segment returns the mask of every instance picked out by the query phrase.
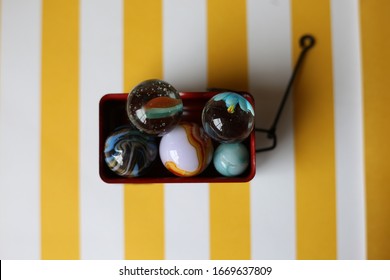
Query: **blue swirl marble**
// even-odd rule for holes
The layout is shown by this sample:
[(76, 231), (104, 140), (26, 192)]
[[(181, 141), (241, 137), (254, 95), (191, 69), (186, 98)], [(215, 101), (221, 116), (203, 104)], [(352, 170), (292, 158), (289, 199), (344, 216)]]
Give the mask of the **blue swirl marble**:
[(124, 128), (120, 128), (113, 132), (107, 139), (105, 143), (104, 156), (105, 154), (105, 162), (112, 171), (121, 176), (126, 177), (136, 177), (144, 174), (146, 170), (157, 157), (158, 149), (155, 139), (129, 127)]
[(237, 176), (243, 173), (247, 168), (249, 164), (249, 154), (247, 148), (243, 144), (239, 143), (231, 143), (229, 144), (223, 144), (219, 145), (214, 154), (213, 162), (214, 166), (219, 173), (224, 176), (230, 177)]

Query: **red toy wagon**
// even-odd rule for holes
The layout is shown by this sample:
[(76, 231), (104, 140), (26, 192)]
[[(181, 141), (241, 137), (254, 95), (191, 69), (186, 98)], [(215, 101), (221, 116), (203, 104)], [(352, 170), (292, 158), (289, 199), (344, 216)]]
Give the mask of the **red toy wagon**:
[[(191, 177), (178, 177), (168, 171), (162, 163), (158, 156), (144, 176), (128, 178), (120, 176), (111, 171), (105, 162), (104, 155), (104, 151), (105, 141), (112, 131), (116, 128), (123, 125), (129, 124), (129, 120), (126, 111), (127, 94), (107, 94), (101, 98), (99, 106), (99, 173), (103, 181), (109, 183), (125, 184), (166, 183), (196, 183), (219, 182), (225, 183), (236, 182), (245, 182), (249, 181), (255, 176), (256, 168), (255, 131), (253, 130), (248, 138), (241, 142), (247, 147), (250, 156), (248, 168), (241, 175), (234, 177), (225, 177), (219, 174), (215, 169), (212, 163), (199, 175)], [(183, 104), (183, 110), (182, 121), (194, 122), (202, 126), (201, 117), (202, 111), (207, 101), (220, 92), (184, 92), (180, 93)], [(254, 99), (249, 93), (242, 93), (242, 96), (250, 102), (254, 108)], [(218, 143), (213, 142), (214, 148), (218, 147)]]

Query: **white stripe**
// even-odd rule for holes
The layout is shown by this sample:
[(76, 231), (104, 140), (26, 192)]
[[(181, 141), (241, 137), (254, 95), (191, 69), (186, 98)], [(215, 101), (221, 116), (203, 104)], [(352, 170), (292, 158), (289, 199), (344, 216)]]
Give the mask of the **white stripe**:
[(204, 91), (207, 85), (207, 27), (206, 0), (163, 0), (163, 31), (164, 79), (180, 91)]
[(366, 259), (365, 208), (363, 146), (362, 82), (361, 75), (361, 60), (359, 20), (359, 9), (357, 0), (347, 1), (339, 1), (331, 0), (332, 24), (333, 62), (334, 86), (335, 118), (336, 168), (336, 179), (337, 185), (336, 189), (337, 203), (337, 251), (339, 259)]
[(99, 125), (98, 110), (99, 99), (105, 94), (112, 92), (123, 92), (123, 12), (121, 0), (82, 0), (81, 4), (80, 61), (80, 150), (80, 174), (81, 254), (81, 259), (124, 259), (124, 210), (123, 185), (110, 185), (103, 183), (98, 174), (98, 129)]
[[(164, 57), (164, 79), (169, 82), (180, 91), (204, 91), (207, 84), (207, 60), (206, 25), (206, 1), (190, 0), (163, 0), (163, 31), (164, 37), (163, 41)], [(209, 259), (209, 191), (208, 184), (165, 184), (165, 253), (166, 259)]]
[[(257, 155), (257, 175), (251, 182), (251, 250), (253, 259), (292, 259), (296, 258), (295, 221), (295, 176), (291, 97), (281, 118), (277, 133), (279, 142), (276, 150)], [(291, 73), (291, 37), (290, 14), (290, 1), (286, 0), (274, 1), (267, 1), (247, 0), (248, 39), (249, 53), (249, 73), (250, 91), (255, 96), (256, 106), (256, 127), (269, 128), (275, 115)], [(257, 134), (257, 145), (259, 146), (267, 144), (261, 134)]]
[(28, 1), (18, 0), (2, 0), (1, 14), (1, 42), (0, 67), (1, 71), (0, 82), (0, 202), (0, 259), (39, 259), (41, 254), (40, 232), (40, 96), (41, 60), (41, 0)]
[(209, 259), (209, 189), (207, 184), (165, 184), (165, 191), (165, 255), (166, 259)]

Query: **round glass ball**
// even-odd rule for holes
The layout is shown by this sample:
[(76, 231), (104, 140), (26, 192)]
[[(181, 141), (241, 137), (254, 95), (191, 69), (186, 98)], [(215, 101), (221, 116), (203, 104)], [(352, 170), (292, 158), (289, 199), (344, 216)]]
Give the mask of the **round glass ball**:
[(184, 177), (188, 177), (197, 175), (204, 171), (211, 162), (213, 153), (213, 145), (211, 140), (200, 126), (194, 123), (181, 123), (172, 130), (172, 131), (162, 137), (160, 144), (159, 151), (160, 157), (163, 164), (170, 172), (178, 176)]
[(170, 84), (164, 81), (155, 79), (151, 80), (147, 80), (139, 84), (128, 94), (127, 103), (127, 114), (131, 122), (136, 128), (145, 133), (156, 136), (163, 136), (174, 128), (179, 122), (183, 112), (183, 105), (178, 91)]
[(213, 163), (215, 168), (221, 175), (229, 177), (237, 176), (242, 174), (247, 168), (249, 164), (249, 153), (246, 147), (241, 143), (231, 143), (229, 144), (220, 144), (216, 150), (214, 154)]
[(156, 158), (158, 151), (158, 146), (154, 137), (144, 134), (132, 127), (121, 127), (116, 130), (106, 139), (104, 151), (105, 161), (108, 167), (117, 174), (124, 177), (135, 177), (143, 175)]
[(222, 143), (235, 143), (240, 142), (247, 138), (253, 130), (255, 121), (255, 115), (254, 110), (249, 101), (239, 94), (231, 92), (226, 92), (215, 95), (207, 102), (202, 112), (202, 123), (205, 130), (208, 135), (215, 140)]

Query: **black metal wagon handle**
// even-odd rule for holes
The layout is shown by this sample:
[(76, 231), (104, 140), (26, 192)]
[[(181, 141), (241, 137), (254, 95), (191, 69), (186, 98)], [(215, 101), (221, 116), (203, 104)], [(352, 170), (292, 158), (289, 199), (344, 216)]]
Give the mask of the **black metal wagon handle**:
[[(258, 153), (273, 150), (277, 145), (277, 138), (276, 131), (278, 123), (284, 108), (287, 100), (291, 91), (292, 86), (299, 70), (305, 57), (307, 53), (315, 44), (315, 39), (312, 35), (306, 34), (301, 37), (299, 42), (301, 49), (299, 56), (291, 76), (288, 83), (282, 99), (278, 109), (277, 113), (271, 126), (269, 129), (259, 128), (255, 128), (255, 132), (262, 133), (266, 133), (268, 139), (272, 139), (272, 144), (268, 147), (256, 149), (256, 153)], [(207, 91), (230, 91), (234, 92), (236, 91), (228, 89), (220, 88), (208, 88)]]
[(255, 128), (255, 131), (261, 133), (266, 133), (268, 139), (272, 139), (272, 144), (268, 147), (256, 149), (256, 153), (258, 153), (273, 150), (277, 145), (277, 138), (276, 131), (279, 120), (285, 106), (288, 97), (297, 74), (301, 66), (306, 54), (315, 44), (315, 38), (311, 35), (303, 35), (300, 39), (299, 44), (300, 42), (301, 51), (287, 86), (280, 104), (275, 118), (270, 128), (268, 129), (259, 128)]

